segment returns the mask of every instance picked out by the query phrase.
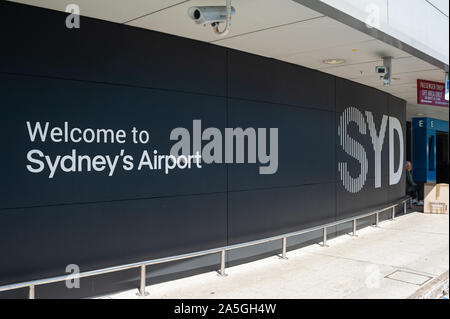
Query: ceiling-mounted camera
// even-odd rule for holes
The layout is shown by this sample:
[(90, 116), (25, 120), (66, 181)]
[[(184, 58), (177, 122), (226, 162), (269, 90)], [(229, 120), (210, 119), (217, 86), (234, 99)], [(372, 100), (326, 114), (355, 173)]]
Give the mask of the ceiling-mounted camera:
[(376, 66), (375, 71), (376, 73), (380, 78), (385, 86), (389, 86), (392, 85), (392, 58), (390, 57), (384, 57), (383, 60), (383, 66)]
[[(188, 9), (188, 14), (191, 19), (198, 24), (217, 26), (219, 23), (223, 23), (227, 21), (227, 6), (199, 6), (197, 7), (192, 7)], [(235, 15), (235, 8), (231, 6), (231, 15)]]
[[(221, 36), (225, 36), (229, 33), (231, 26), (231, 19), (235, 12), (235, 8), (231, 4), (231, 0), (226, 0), (226, 6), (204, 6), (192, 7), (188, 9), (188, 14), (191, 19), (198, 24), (208, 25), (208, 24), (212, 26), (215, 33)], [(219, 23), (224, 23), (226, 27), (221, 30), (219, 28)]]
[(376, 68), (376, 72), (378, 76), (384, 77), (388, 72), (388, 71), (387, 67), (383, 66), (377, 66)]

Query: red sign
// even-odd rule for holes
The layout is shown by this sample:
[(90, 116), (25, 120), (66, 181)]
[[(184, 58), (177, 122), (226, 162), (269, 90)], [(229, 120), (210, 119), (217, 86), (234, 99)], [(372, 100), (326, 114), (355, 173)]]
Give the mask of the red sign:
[(418, 79), (417, 82), (417, 104), (429, 105), (449, 107), (449, 102), (445, 98), (445, 85), (444, 83), (422, 80)]

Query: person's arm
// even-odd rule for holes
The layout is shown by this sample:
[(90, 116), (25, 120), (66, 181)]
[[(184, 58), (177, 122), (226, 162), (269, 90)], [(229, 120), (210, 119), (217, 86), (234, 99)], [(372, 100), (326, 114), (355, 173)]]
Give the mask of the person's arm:
[(408, 171), (407, 174), (407, 181), (408, 185), (412, 186), (416, 186), (416, 184), (413, 179), (412, 177), (412, 173)]

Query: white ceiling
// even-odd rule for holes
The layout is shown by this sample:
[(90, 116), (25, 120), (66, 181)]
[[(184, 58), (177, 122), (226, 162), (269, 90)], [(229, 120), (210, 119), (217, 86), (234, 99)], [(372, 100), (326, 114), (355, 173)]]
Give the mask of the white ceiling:
[[(445, 78), (444, 72), (430, 64), (378, 40), (289, 0), (233, 0), (233, 5), (236, 9), (236, 14), (232, 20), (231, 32), (224, 38), (219, 37), (208, 27), (197, 25), (188, 18), (187, 11), (189, 7), (199, 5), (224, 5), (225, 0), (127, 0), (13, 0), (17, 2), (64, 11), (67, 4), (77, 2), (83, 15), (190, 38), (244, 51), (316, 69), (380, 89), (406, 100), (408, 104), (407, 111), (408, 119), (412, 117), (425, 116), (448, 120), (448, 108), (416, 105), (416, 79), (423, 79), (443, 82)], [(375, 66), (382, 65), (382, 56), (393, 56), (393, 86), (385, 87), (375, 74)], [(347, 62), (338, 66), (325, 65), (322, 60), (339, 57)]]
[[(316, 12), (299, 5), (293, 1), (289, 0), (235, 0), (231, 3), (236, 9), (236, 14), (232, 20), (232, 29), (226, 38), (246, 34), (264, 29), (276, 28), (284, 24), (288, 24), (315, 18), (322, 16)], [(218, 37), (211, 28), (196, 24), (189, 19), (187, 15), (188, 9), (193, 6), (210, 5), (224, 5), (226, 0), (191, 0), (161, 11), (156, 14), (152, 14), (135, 20), (128, 23), (130, 25), (159, 31), (208, 42), (212, 42), (222, 38)]]
[(119, 23), (123, 23), (130, 20), (145, 14), (151, 13), (184, 1), (178, 0), (98, 0), (18, 0), (12, 0), (12, 2), (17, 2), (60, 11), (65, 11), (68, 4), (77, 4), (80, 9), (80, 15), (81, 15)]

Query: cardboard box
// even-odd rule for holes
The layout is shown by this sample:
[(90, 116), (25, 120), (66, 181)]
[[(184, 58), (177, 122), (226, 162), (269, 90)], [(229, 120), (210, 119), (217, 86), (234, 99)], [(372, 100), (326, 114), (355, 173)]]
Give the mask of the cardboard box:
[(428, 213), (449, 214), (449, 184), (442, 184), (428, 183), (424, 185), (424, 213)]

